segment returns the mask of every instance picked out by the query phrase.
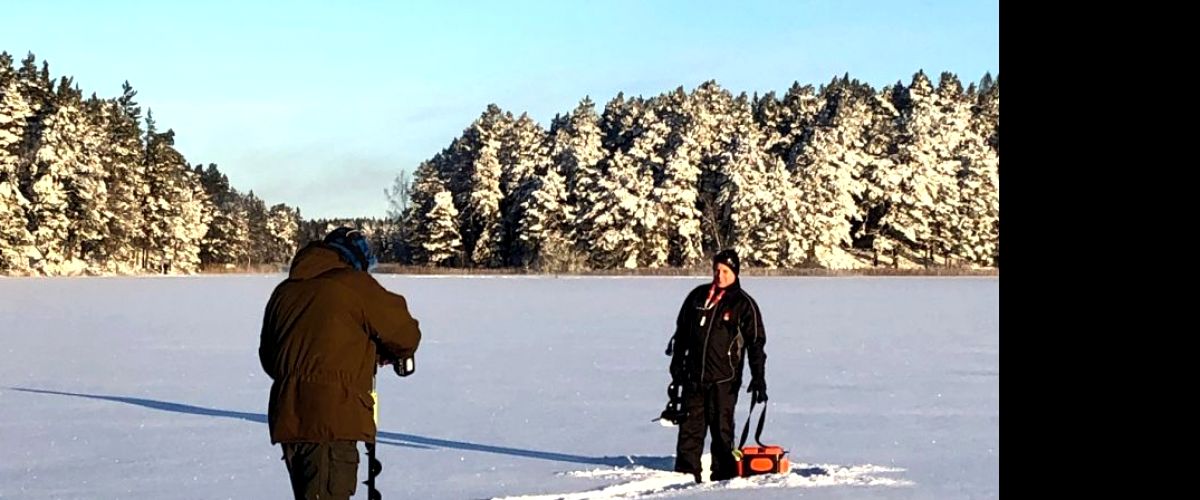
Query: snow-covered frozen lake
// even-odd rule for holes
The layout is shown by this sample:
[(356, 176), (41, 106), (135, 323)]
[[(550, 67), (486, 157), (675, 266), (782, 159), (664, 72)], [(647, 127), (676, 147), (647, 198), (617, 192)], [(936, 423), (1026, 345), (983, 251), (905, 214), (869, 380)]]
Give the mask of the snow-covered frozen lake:
[[(676, 430), (650, 422), (664, 406), (668, 358), (662, 354), (683, 296), (705, 278), (622, 277), (452, 277), (379, 275), (384, 286), (407, 297), (424, 335), (414, 376), (402, 379), (380, 372), (380, 456), (385, 468), (377, 481), (385, 499), (580, 498), (990, 498), (999, 496), (999, 278), (745, 278), (744, 285), (761, 306), (767, 335), (768, 421), (763, 440), (789, 448), (793, 474), (695, 485), (688, 476), (671, 473)], [(283, 275), (64, 279), (0, 278), (0, 498), (290, 499), (291, 495), (279, 448), (270, 445), (265, 418), (269, 379), (260, 369), (256, 352), (263, 305)], [(743, 392), (736, 419), (739, 432), (750, 402)]]

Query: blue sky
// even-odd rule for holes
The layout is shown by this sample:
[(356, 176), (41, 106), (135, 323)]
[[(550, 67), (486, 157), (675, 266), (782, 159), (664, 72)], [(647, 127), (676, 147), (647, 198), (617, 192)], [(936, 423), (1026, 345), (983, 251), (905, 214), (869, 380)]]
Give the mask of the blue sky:
[(51, 77), (72, 76), (85, 93), (115, 98), (126, 79), (136, 88), (143, 110), (152, 109), (159, 127), (175, 129), (178, 148), (191, 163), (216, 163), (240, 191), (252, 190), (270, 204), (281, 202), (300, 207), (305, 218), (383, 216), (388, 206), (383, 191), (402, 169), (410, 170), (442, 149), (492, 102), (517, 115), (525, 111), (545, 126), (556, 113), (571, 111), (586, 94), (599, 108), (617, 94), (653, 96), (681, 85), (688, 90), (711, 78), (733, 92), (783, 92), (794, 82), (820, 84), (843, 72), (876, 86), (906, 81), (920, 68), (935, 76), (951, 70), (966, 82), (976, 81), (986, 72), (999, 73), (999, 1), (626, 1), (584, 2), (567, 0), (484, 2), (148, 1), (60, 0), (52, 2), (5, 2), (0, 47), (18, 61), (29, 52), (50, 63)]

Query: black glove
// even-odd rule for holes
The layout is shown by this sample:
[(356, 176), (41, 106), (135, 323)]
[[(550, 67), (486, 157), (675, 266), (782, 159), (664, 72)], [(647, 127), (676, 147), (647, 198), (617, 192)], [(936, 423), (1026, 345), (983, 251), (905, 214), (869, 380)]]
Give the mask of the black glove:
[(760, 403), (764, 403), (768, 401), (768, 397), (766, 391), (766, 385), (765, 380), (759, 379), (752, 379), (748, 387), (747, 393), (752, 394), (752, 403), (756, 404)]
[(409, 376), (415, 372), (415, 357), (410, 356), (397, 360), (394, 365), (394, 370), (397, 375), (401, 377), (405, 377)]

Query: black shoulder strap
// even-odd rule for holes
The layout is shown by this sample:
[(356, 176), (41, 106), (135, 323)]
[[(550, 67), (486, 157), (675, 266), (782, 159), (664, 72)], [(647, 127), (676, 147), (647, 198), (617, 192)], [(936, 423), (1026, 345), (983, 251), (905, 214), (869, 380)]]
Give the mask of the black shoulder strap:
[[(743, 429), (737, 450), (741, 450), (745, 446), (748, 436), (750, 422), (752, 418), (754, 408), (756, 403), (752, 401), (747, 419)], [(765, 423), (765, 414), (767, 406), (764, 403), (755, 434), (755, 442), (761, 447), (765, 446), (761, 441), (761, 436)]]

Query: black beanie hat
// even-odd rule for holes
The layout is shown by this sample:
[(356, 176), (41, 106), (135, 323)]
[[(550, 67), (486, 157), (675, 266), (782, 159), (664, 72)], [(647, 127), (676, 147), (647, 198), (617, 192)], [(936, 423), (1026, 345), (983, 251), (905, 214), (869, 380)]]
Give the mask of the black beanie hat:
[(740, 260), (735, 250), (731, 249), (726, 249), (713, 256), (713, 269), (715, 272), (717, 264), (724, 264), (728, 266), (737, 277), (740, 273)]

